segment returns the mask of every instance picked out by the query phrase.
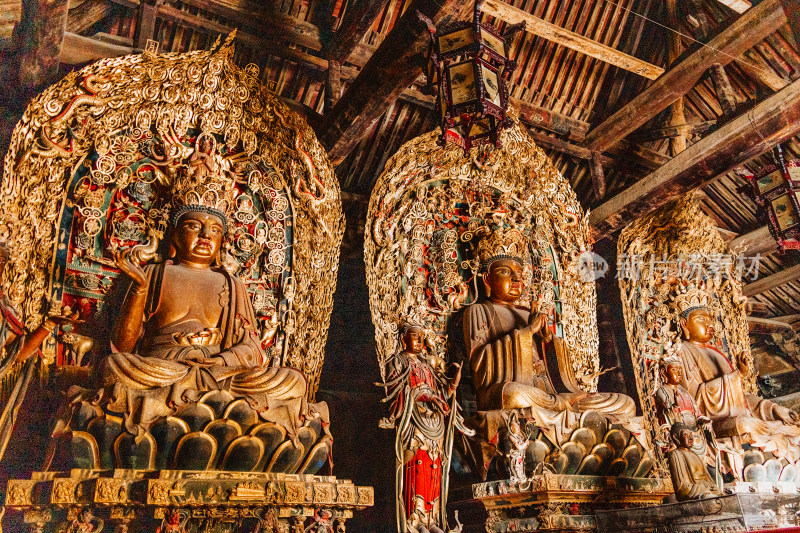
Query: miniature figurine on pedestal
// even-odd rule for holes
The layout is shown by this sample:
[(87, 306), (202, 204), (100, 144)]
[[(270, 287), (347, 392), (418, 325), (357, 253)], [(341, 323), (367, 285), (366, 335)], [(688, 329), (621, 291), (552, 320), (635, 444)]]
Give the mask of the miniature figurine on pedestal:
[(717, 486), (711, 478), (703, 462), (693, 450), (694, 436), (692, 429), (682, 422), (676, 422), (671, 425), (670, 434), (672, 442), (676, 447), (668, 453), (669, 468), (676, 497), (680, 501), (705, 498), (711, 496), (720, 496), (721, 494)]
[(511, 482), (520, 484), (526, 482), (528, 477), (525, 471), (525, 453), (528, 446), (531, 433), (523, 431), (519, 418), (515, 412), (511, 417), (508, 426), (507, 438), (510, 444), (506, 459), (508, 463), (509, 475)]
[(455, 397), (456, 388), (460, 380), (461, 368), (457, 364), (454, 378), (445, 377), (443, 361), (426, 353), (425, 330), (420, 326), (408, 324), (401, 329), (400, 338), (403, 349), (394, 358), (386, 383), (381, 385), (387, 387), (387, 401), (393, 400), (391, 416), (380, 421), (383, 428), (397, 427), (395, 450), (397, 462), (396, 484), (397, 498), (397, 520), (399, 532), (442, 533), (446, 530), (446, 507), (450, 461), (455, 428), (469, 435), (473, 432), (463, 427)]

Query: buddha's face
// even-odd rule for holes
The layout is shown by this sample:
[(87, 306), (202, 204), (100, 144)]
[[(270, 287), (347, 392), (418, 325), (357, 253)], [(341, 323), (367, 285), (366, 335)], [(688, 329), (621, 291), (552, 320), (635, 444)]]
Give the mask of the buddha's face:
[(413, 354), (418, 354), (424, 352), (424, 334), (422, 329), (417, 327), (411, 327), (404, 333), (402, 338), (406, 352)]
[(172, 234), (172, 245), (175, 249), (176, 259), (180, 262), (196, 264), (202, 266), (210, 266), (218, 256), (224, 234), (224, 227), (222, 221), (216, 216), (208, 213), (198, 212), (186, 212), (179, 220)]
[(707, 309), (703, 308), (692, 311), (682, 323), (682, 327), (685, 338), (690, 341), (704, 344), (709, 342), (713, 338), (714, 332), (714, 320), (709, 313)]
[(670, 363), (663, 371), (666, 382), (671, 385), (677, 385), (681, 383), (683, 376), (683, 369), (681, 365), (677, 363)]
[(510, 259), (500, 259), (491, 264), (488, 272), (484, 273), (483, 278), (487, 293), (491, 301), (507, 305), (513, 305), (522, 294), (523, 288), (522, 278), (523, 274), (523, 270), (522, 266), (518, 261)]

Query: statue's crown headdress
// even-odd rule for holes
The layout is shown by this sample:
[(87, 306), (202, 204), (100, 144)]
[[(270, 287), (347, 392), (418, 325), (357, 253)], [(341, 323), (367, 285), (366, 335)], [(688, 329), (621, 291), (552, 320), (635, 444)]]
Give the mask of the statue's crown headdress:
[(487, 231), (485, 235), (481, 238), (477, 246), (476, 255), (483, 271), (487, 271), (492, 263), (497, 260), (506, 259), (516, 260), (524, 265), (524, 259), (528, 254), (528, 244), (527, 240), (521, 231), (515, 228), (508, 228), (498, 227)]
[(687, 318), (692, 311), (699, 309), (707, 308), (709, 301), (709, 295), (703, 286), (699, 286), (691, 283), (690, 285), (680, 288), (674, 297), (672, 306), (675, 312), (679, 314), (680, 318)]
[(211, 134), (204, 133), (197, 137), (196, 146), (196, 153), (202, 157), (217, 158), (214, 172), (199, 172), (194, 169), (191, 160), (187, 167), (182, 170), (176, 179), (172, 201), (172, 226), (176, 226), (181, 216), (188, 212), (205, 212), (219, 217), (222, 221), (226, 232), (228, 225), (228, 215), (233, 208), (235, 194), (234, 181), (223, 173), (221, 158), (216, 155), (216, 141)]

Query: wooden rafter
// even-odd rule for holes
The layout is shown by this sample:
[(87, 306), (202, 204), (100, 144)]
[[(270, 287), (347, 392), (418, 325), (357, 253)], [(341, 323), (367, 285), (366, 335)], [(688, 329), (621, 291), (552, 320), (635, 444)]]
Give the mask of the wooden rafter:
[(723, 65), (742, 55), (746, 51), (785, 24), (787, 20), (781, 0), (766, 0), (748, 11), (704, 46), (687, 56), (626, 105), (588, 133), (585, 142), (587, 148), (598, 151), (604, 151), (638, 128), (692, 89), (710, 66), (717, 63)]
[(728, 244), (730, 251), (736, 253), (746, 253), (747, 255), (766, 254), (773, 252), (777, 249), (777, 243), (772, 236), (768, 227), (764, 226), (742, 235), (731, 240)]
[(800, 279), (800, 265), (795, 265), (763, 278), (761, 278), (748, 284), (743, 287), (743, 295), (750, 297), (772, 290), (786, 284)]
[(649, 175), (596, 208), (589, 216), (597, 238), (620, 229), (633, 220), (659, 207), (671, 198), (688, 191), (703, 186), (718, 176), (764, 152), (800, 131), (800, 81), (796, 81), (762, 101), (746, 114), (729, 122), (713, 133), (694, 144)]
[(522, 22), (526, 23), (525, 31), (594, 58), (650, 79), (657, 79), (665, 70), (661, 68), (615, 49), (549, 22), (499, 0), (484, 0), (481, 7), (482, 11), (487, 15), (499, 18), (513, 24)]
[(337, 166), (350, 152), (383, 114), (388, 106), (397, 100), (422, 72), (425, 55), (428, 49), (429, 35), (427, 28), (417, 19), (416, 12), (419, 11), (433, 20), (434, 24), (441, 26), (464, 18), (472, 10), (470, 5), (460, 0), (445, 0), (438, 2), (430, 2), (426, 0), (413, 0), (406, 10), (341, 98), (329, 113), (325, 114), (323, 123), (317, 130), (318, 137), (327, 150), (332, 163)]

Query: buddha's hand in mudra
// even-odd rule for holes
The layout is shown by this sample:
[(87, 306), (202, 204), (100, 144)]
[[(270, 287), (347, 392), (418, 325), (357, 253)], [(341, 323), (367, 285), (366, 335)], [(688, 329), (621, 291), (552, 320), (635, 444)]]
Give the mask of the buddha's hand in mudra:
[(144, 269), (139, 265), (130, 259), (130, 250), (116, 250), (114, 253), (114, 258), (117, 265), (123, 273), (127, 275), (134, 283), (137, 289), (144, 289), (148, 283)]
[(531, 303), (529, 321), (529, 325), (533, 333), (538, 333), (544, 342), (550, 342), (552, 339), (552, 333), (548, 326), (548, 318), (546, 314), (539, 312), (539, 302), (533, 299)]

